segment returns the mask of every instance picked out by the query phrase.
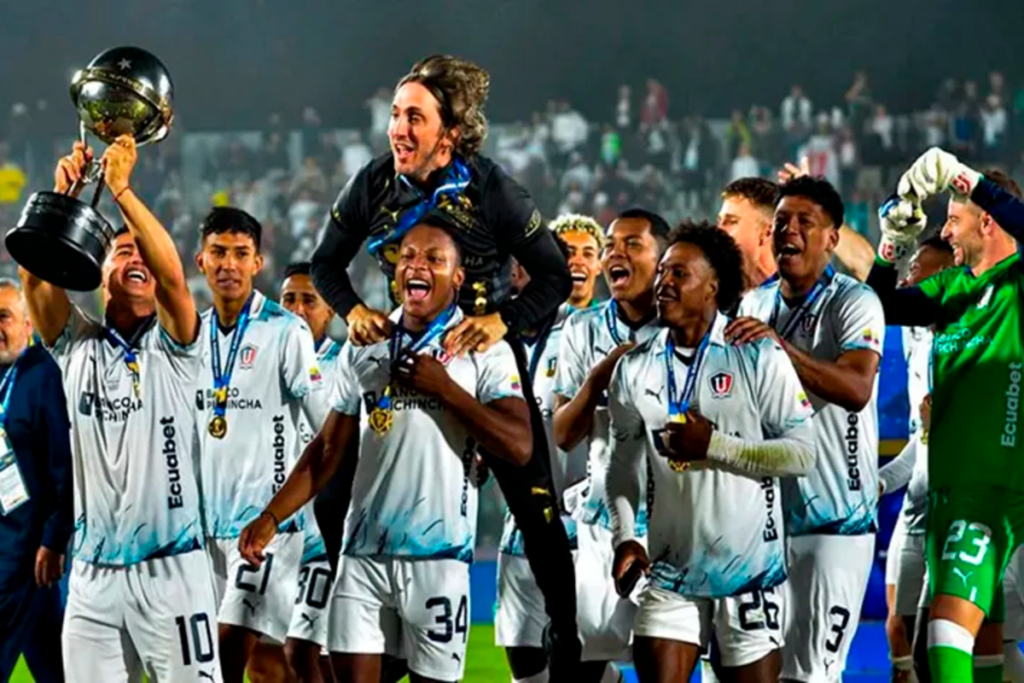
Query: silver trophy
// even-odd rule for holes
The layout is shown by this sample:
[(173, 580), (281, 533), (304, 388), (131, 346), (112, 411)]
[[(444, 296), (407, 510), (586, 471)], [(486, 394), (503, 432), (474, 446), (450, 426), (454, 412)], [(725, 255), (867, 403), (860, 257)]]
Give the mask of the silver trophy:
[[(15, 261), (37, 277), (65, 289), (90, 292), (101, 285), (101, 266), (114, 240), (115, 230), (96, 208), (103, 190), (102, 168), (97, 157), (86, 170), (81, 179), (67, 194), (44, 191), (30, 197), (16, 225), (5, 237), (5, 246)], [(173, 120), (173, 85), (166, 67), (151, 53), (135, 47), (117, 47), (106, 51), (94, 58), (86, 68), (76, 73), (71, 84), (71, 96), (78, 114), (80, 139), (85, 143), (88, 132), (109, 145), (122, 134), (132, 134), (137, 146), (161, 141), (168, 134)], [(74, 197), (88, 182), (97, 184), (90, 204)]]

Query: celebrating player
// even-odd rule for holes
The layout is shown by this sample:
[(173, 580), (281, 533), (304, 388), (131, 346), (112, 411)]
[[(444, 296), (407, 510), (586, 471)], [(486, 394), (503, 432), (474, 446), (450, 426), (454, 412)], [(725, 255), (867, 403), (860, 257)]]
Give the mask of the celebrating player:
[[(931, 390), (932, 333), (928, 327), (908, 327), (903, 330), (903, 347), (909, 375), (907, 387), (910, 406), (909, 440), (900, 455), (879, 471), (880, 494), (908, 486), (890, 543), (886, 561), (886, 595), (889, 612), (886, 623), (887, 634), (894, 671), (893, 681), (908, 681), (912, 670), (927, 671), (926, 638), (920, 640), (922, 658), (916, 657), (915, 620), (919, 607), (926, 612), (928, 594), (923, 589), (925, 570), (924, 555), (925, 513), (927, 509), (927, 428), (923, 423), (926, 399)], [(922, 242), (910, 260), (907, 275), (899, 286), (916, 286), (933, 275), (953, 265), (953, 249), (939, 237), (932, 237)]]
[[(327, 645), (328, 607), (333, 575), (326, 548), (311, 505), (306, 506), (303, 550), (299, 575), (299, 588), (285, 647), (287, 659), (298, 679), (306, 683), (320, 683), (333, 680), (329, 657), (320, 657)], [(282, 306), (305, 321), (313, 336), (319, 369), (328, 387), (334, 385), (334, 374), (341, 347), (339, 343), (327, 336), (327, 330), (335, 314), (319, 294), (311, 281), (309, 262), (291, 263), (285, 268), (280, 300)], [(308, 444), (322, 425), (312, 426), (304, 420), (300, 423), (302, 445)]]
[[(804, 475), (813, 468), (815, 456), (811, 409), (789, 358), (778, 344), (766, 337), (744, 347), (725, 343), (725, 314), (743, 290), (740, 252), (732, 239), (710, 225), (683, 224), (673, 235), (660, 265), (656, 288), (658, 319), (668, 329), (625, 355), (615, 370), (609, 397), (613, 446), (607, 477), (608, 499), (615, 525), (615, 580), (625, 594), (641, 572), (651, 574), (636, 617), (634, 655), (641, 682), (688, 681), (697, 661), (698, 647), (706, 646), (713, 631), (724, 669), (744, 681), (776, 681), (781, 664), (779, 610), (775, 588), (786, 579), (786, 555), (779, 509), (779, 475)], [(637, 539), (636, 524), (646, 477), (650, 557)]]
[[(199, 320), (173, 240), (133, 191), (128, 182), (137, 157), (134, 140), (128, 135), (119, 137), (104, 153), (104, 178), (128, 227), (118, 233), (102, 268), (105, 321), (94, 322), (68, 300), (67, 292), (21, 271), (34, 327), (61, 367), (66, 395), (70, 396), (76, 530), (63, 637), (64, 674), (69, 681), (136, 681), (144, 674), (158, 681), (221, 680), (213, 620), (216, 609), (211, 573), (205, 553), (198, 485), (194, 472), (192, 388), (200, 370)], [(80, 144), (57, 165), (55, 191), (65, 193), (78, 181), (93, 152)]]
[(232, 207), (214, 207), (201, 226), (201, 250), (195, 259), (213, 294), (213, 307), (203, 314), (203, 366), (199, 378), (195, 404), (201, 447), (201, 463), (206, 525), (220, 608), (218, 618), (224, 676), (229, 683), (240, 682), (252, 655), (253, 678), (279, 680), (288, 673), (280, 651), (256, 645), (261, 634), (280, 645), (284, 644), (292, 617), (303, 550), (303, 516), (278, 519), (282, 533), (267, 552), (268, 561), (258, 568), (247, 564), (238, 551), (238, 535), (282, 485), (302, 449), (300, 425), (303, 418), (311, 425), (322, 425), (328, 406), (328, 393), (322, 382), (310, 331), (304, 321), (253, 289), (253, 279), (262, 266), (260, 224), (248, 214)]
[(306, 503), (333, 476), (348, 440), (359, 433), (361, 439), (352, 502), (345, 526), (344, 559), (340, 564), (331, 613), (330, 646), (335, 670), (342, 681), (379, 681), (383, 655), (405, 657), (416, 681), (456, 681), (462, 677), (468, 633), (469, 565), (473, 555), (478, 500), (472, 466), (478, 445), (515, 467), (524, 465), (530, 456), (530, 418), (513, 354), (505, 342), (462, 356), (450, 356), (442, 346), (445, 332), (459, 326), (463, 315), (455, 300), (465, 277), (456, 241), (446, 230), (422, 223), (408, 232), (401, 243), (395, 277), (405, 302), (395, 318), (393, 339), (361, 347), (345, 345), (338, 364), (338, 402), (322, 431), (306, 451), (287, 483), (244, 533), (240, 543), (246, 558), (258, 563), (277, 530), (276, 519), (288, 517)]
[[(589, 308), (592, 304), (596, 279), (600, 271), (599, 257), (605, 238), (600, 226), (590, 217), (567, 213), (552, 221), (550, 228), (562, 244), (573, 280), (573, 292), (569, 299), (535, 331), (528, 331), (522, 335), (528, 358), (530, 380), (539, 405), (552, 459), (552, 469), (556, 495), (561, 497), (569, 480), (571, 465), (568, 455), (554, 444), (552, 421), (555, 396), (554, 387), (562, 329), (566, 319), (573, 310)], [(511, 515), (507, 513), (498, 556), (498, 594), (495, 611), (495, 644), (505, 648), (514, 681), (546, 682), (547, 657), (542, 649), (544, 628), (543, 599), (522, 549), (522, 538)], [(526, 284), (530, 277), (516, 262), (513, 274), (513, 287), (518, 293)], [(571, 543), (575, 540), (574, 520), (563, 515)]]
[[(1017, 442), (1018, 396), (1023, 358), (1019, 304), (1022, 286), (1019, 244), (1024, 237), (1024, 208), (1017, 185), (1002, 172), (979, 173), (936, 147), (923, 154), (900, 179), (898, 197), (882, 207), (883, 238), (869, 282), (881, 296), (889, 322), (896, 325), (936, 326), (933, 353), (932, 426), (929, 435), (929, 499), (926, 540), (929, 587), (932, 598), (928, 626), (929, 666), (934, 681), (997, 681), (1002, 679), (1002, 591), (998, 590), (1007, 563), (1022, 539), (1024, 516), (1019, 512), (1024, 481)], [(952, 245), (957, 265), (913, 287), (896, 288), (895, 263), (907, 252), (925, 223), (916, 207), (922, 199), (945, 192), (952, 192), (942, 237)], [(971, 467), (963, 467), (964, 453), (971, 454)]]
[[(601, 264), (612, 295), (611, 301), (572, 315), (563, 330), (555, 385), (556, 401), (553, 429), (557, 445), (568, 453), (580, 442), (588, 443), (588, 489), (577, 515), (578, 551), (576, 567), (580, 630), (587, 681), (599, 681), (607, 662), (628, 659), (635, 605), (617, 594), (611, 576), (613, 553), (611, 522), (606, 503), (604, 478), (610, 452), (608, 432), (607, 389), (615, 364), (628, 349), (657, 333), (653, 287), (658, 261), (670, 228), (663, 218), (640, 208), (625, 211), (610, 225)], [(639, 523), (641, 538), (646, 524), (644, 512)]]
[(32, 330), (27, 305), (21, 286), (16, 281), (5, 278), (0, 279), (0, 426), (0, 613), (0, 681), (8, 681), (20, 656), (24, 653), (26, 664), (37, 683), (57, 683), (63, 680), (63, 665), (59, 647), (64, 612), (59, 584), (64, 573), (64, 558), (73, 527), (72, 461), (66, 403), (59, 366), (41, 345), (31, 345)]
[[(509, 333), (522, 377), (528, 370), (525, 353), (515, 336), (527, 329), (538, 327), (571, 293), (572, 284), (561, 253), (528, 194), (489, 159), (479, 154), (487, 130), (483, 110), (489, 86), (489, 74), (470, 62), (447, 56), (433, 56), (418, 63), (398, 84), (394, 93), (389, 130), (390, 152), (374, 160), (355, 175), (335, 202), (322, 241), (313, 257), (313, 279), (326, 300), (348, 323), (350, 342), (360, 345), (384, 341), (392, 327), (385, 314), (365, 307), (355, 292), (345, 270), (365, 240), (393, 287), (399, 242), (408, 230), (425, 218), (452, 230), (464, 255), (465, 280), (457, 299), (466, 317), (444, 339), (445, 352), (454, 356), (472, 350), (483, 351)], [(524, 547), (551, 620), (552, 667), (559, 677), (570, 677), (579, 657), (573, 570), (568, 540), (559, 518), (543, 431), (534, 429), (533, 457), (525, 468), (512, 468), (500, 458), (487, 459), (523, 535)], [(512, 256), (531, 274), (530, 282), (518, 297), (511, 299), (509, 277)], [(524, 385), (534, 424), (540, 424), (530, 384)]]
[(729, 324), (725, 334), (736, 344), (771, 336), (788, 354), (815, 409), (816, 468), (805, 478), (783, 480), (783, 502), (786, 513), (789, 577), (785, 594), (785, 644), (782, 679), (795, 681), (840, 680), (849, 648), (858, 623), (874, 551), (878, 432), (876, 411), (877, 375), (884, 331), (882, 307), (873, 291), (849, 277), (835, 273), (829, 264), (843, 220), (843, 203), (837, 192), (827, 181), (805, 176), (780, 186), (773, 239), (780, 279), (747, 295), (740, 306), (741, 317)]
[(562, 243), (567, 253), (567, 262), (573, 286), (568, 302), (573, 309), (582, 310), (594, 305), (595, 290), (597, 279), (601, 271), (601, 253), (605, 243), (605, 235), (600, 225), (592, 217), (575, 214), (564, 214), (550, 223), (550, 230)]

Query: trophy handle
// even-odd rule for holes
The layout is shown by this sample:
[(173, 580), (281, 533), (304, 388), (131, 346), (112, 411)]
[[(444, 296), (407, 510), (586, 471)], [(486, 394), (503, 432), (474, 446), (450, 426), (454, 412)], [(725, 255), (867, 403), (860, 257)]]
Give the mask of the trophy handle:
[[(88, 183), (97, 182), (97, 186), (91, 202), (91, 207), (96, 208), (102, 195), (104, 187), (104, 182), (102, 182), (103, 170), (102, 165), (98, 160), (93, 160), (84, 171), (79, 180), (74, 183), (68, 191), (68, 196), (76, 196)], [(83, 146), (87, 148), (87, 130), (84, 122), (79, 121), (79, 139)]]

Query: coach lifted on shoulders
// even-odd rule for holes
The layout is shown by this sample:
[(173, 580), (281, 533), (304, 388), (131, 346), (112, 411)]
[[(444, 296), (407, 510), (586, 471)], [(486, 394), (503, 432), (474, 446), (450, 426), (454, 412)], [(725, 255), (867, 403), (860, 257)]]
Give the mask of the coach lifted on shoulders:
[[(389, 127), (390, 152), (373, 160), (353, 177), (338, 198), (312, 262), (313, 281), (327, 302), (347, 321), (350, 341), (357, 346), (383, 342), (393, 331), (386, 313), (367, 308), (355, 292), (346, 269), (364, 242), (390, 280), (393, 302), (399, 303), (394, 278), (402, 237), (424, 219), (453, 231), (464, 257), (465, 280), (456, 298), (465, 316), (443, 339), (444, 350), (451, 356), (484, 352), (509, 334), (521, 377), (528, 374), (525, 354), (517, 334), (540, 323), (570, 296), (572, 282), (564, 258), (528, 193), (489, 159), (478, 154), (487, 132), (483, 108), (489, 86), (489, 75), (475, 64), (449, 56), (432, 56), (420, 62), (396, 85)], [(559, 518), (542, 420), (528, 382), (524, 383), (533, 431), (533, 455), (522, 468), (484, 453), (523, 534), (525, 550), (546, 602), (553, 642), (552, 675), (563, 674), (559, 662), (572, 666), (579, 654), (575, 615), (575, 588), (568, 540)], [(510, 296), (510, 275), (513, 256), (530, 275), (530, 282), (514, 300)]]

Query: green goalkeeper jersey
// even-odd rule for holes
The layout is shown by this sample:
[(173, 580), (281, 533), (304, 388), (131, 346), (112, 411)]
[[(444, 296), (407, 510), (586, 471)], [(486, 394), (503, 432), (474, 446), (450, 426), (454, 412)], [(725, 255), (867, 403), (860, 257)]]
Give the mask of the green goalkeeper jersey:
[(1024, 267), (1019, 254), (1015, 254), (976, 277), (966, 268), (950, 268), (920, 284), (920, 289), (941, 307), (942, 315), (935, 334), (933, 350), (933, 400), (929, 447), (929, 480), (932, 490), (942, 487), (998, 487), (1024, 493), (1024, 433), (1020, 433), (1020, 404), (1024, 365), (1021, 306), (1024, 301)]

